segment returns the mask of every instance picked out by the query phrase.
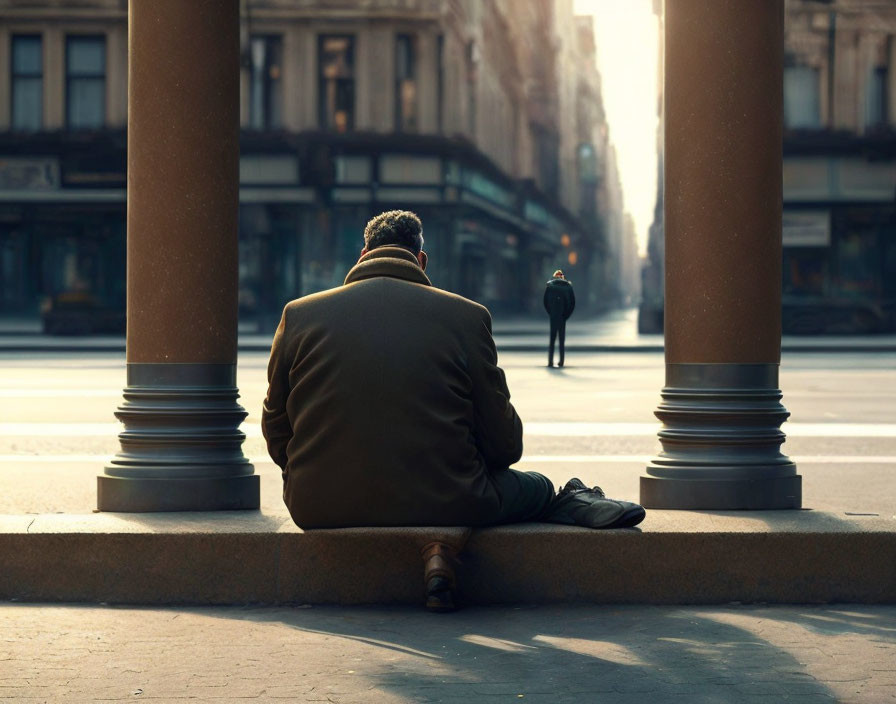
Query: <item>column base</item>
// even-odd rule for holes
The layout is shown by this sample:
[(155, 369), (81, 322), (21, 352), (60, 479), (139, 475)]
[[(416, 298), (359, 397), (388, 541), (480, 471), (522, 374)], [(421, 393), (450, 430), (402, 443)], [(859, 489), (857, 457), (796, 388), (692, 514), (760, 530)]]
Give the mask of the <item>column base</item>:
[(97, 476), (97, 506), (100, 511), (115, 512), (162, 512), (185, 511), (252, 510), (260, 509), (260, 487), (258, 475), (218, 478), (150, 479)]
[(236, 364), (160, 363), (129, 363), (127, 367), (128, 384), (124, 391), (124, 402), (114, 414), (125, 426), (119, 437), (121, 449), (108, 463), (98, 481), (97, 505), (100, 511), (128, 512), (195, 511), (258, 509), (260, 505), (258, 476), (241, 450), (245, 435), (239, 428), (247, 413), (237, 402)]
[(750, 479), (663, 479), (644, 476), (640, 477), (640, 497), (642, 505), (648, 508), (690, 510), (752, 510), (801, 509), (801, 475), (785, 477)]
[(658, 435), (663, 448), (648, 466), (640, 484), (640, 503), (648, 508), (696, 510), (797, 509), (801, 507), (801, 479), (793, 462), (779, 450), (786, 437), (779, 427), (790, 415), (780, 402), (777, 364), (754, 364), (666, 363), (666, 383), (656, 415), (664, 424)]

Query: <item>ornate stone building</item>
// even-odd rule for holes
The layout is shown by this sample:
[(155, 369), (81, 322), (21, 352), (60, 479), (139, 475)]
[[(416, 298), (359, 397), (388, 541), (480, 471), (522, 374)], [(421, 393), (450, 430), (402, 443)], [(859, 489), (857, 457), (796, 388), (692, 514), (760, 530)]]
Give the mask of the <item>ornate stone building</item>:
[[(839, 0), (835, 3), (813, 0), (787, 0), (785, 4), (783, 255), (783, 327), (785, 334), (896, 331), (896, 4), (888, 0)], [(644, 283), (640, 328), (645, 332), (662, 331), (662, 268), (663, 254), (662, 193), (660, 189), (643, 277)], [(662, 135), (658, 141), (661, 159)]]
[[(605, 224), (614, 214), (602, 205), (608, 137), (589, 24), (573, 15), (571, 0), (397, 0), (242, 0), (240, 251), (240, 303), (242, 315), (267, 325), (291, 297), (337, 285), (358, 255), (364, 222), (374, 213), (391, 208), (412, 208), (423, 218), (434, 283), (505, 311), (538, 310), (542, 282), (560, 265), (596, 293), (607, 287)], [(123, 307), (124, 279), (127, 82), (127, 3), (120, 0), (86, 0), (81, 3), (0, 1), (0, 312), (34, 313), (40, 302), (75, 290), (113, 308)]]
[(784, 260), (783, 264), (784, 330), (794, 332), (867, 332), (896, 329), (896, 4), (885, 0), (842, 0), (834, 4), (795, 0), (786, 3), (784, 90)]

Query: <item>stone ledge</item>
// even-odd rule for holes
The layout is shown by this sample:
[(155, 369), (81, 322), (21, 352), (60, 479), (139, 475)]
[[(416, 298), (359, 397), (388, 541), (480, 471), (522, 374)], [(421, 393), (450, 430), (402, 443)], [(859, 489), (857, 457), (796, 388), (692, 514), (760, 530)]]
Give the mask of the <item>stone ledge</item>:
[[(650, 511), (642, 530), (597, 531), (544, 524), (522, 524), (473, 531), (467, 543), (458, 572), (463, 601), (475, 604), (573, 602), (676, 604), (743, 602), (796, 603), (820, 602), (896, 603), (896, 519), (805, 511), (771, 512), (700, 512)], [(286, 515), (254, 512), (215, 513), (0, 516), (0, 599), (147, 604), (421, 603), (423, 586), (420, 547), (432, 540), (463, 541), (463, 528), (363, 528), (301, 532)]]

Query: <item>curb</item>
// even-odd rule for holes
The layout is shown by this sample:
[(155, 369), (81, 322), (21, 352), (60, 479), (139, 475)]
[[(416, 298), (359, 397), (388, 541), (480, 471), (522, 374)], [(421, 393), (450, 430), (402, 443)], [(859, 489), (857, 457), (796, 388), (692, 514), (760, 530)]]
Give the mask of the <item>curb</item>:
[[(36, 343), (18, 343), (4, 344), (0, 343), (0, 353), (75, 353), (79, 352), (102, 353), (125, 353), (125, 343), (87, 343), (75, 345)], [(826, 345), (786, 344), (782, 346), (782, 353), (896, 353), (896, 345)], [(566, 344), (566, 353), (663, 353), (664, 347), (660, 345), (575, 344)], [(498, 351), (508, 352), (547, 353), (547, 344), (511, 343), (502, 344), (499, 336), (496, 340)], [(270, 352), (270, 346), (252, 343), (238, 345), (238, 352)]]
[[(457, 578), (466, 604), (601, 603), (667, 604), (772, 603), (896, 603), (896, 561), (884, 557), (896, 553), (896, 521), (885, 519), (851, 519), (840, 514), (800, 511), (774, 512), (693, 512), (651, 511), (641, 529), (597, 530), (532, 523), (474, 530), (462, 553)], [(138, 604), (420, 604), (423, 596), (421, 547), (433, 539), (453, 542), (465, 531), (461, 528), (356, 528), (302, 532), (287, 519), (251, 512), (221, 512), (210, 514), (127, 514), (0, 516), (0, 554), (4, 555), (0, 592), (1, 600)]]

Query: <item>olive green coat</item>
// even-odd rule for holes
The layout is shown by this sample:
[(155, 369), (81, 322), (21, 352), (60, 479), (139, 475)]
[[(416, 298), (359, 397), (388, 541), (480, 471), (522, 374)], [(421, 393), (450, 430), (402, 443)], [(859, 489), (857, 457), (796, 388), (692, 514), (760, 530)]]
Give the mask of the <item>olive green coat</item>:
[(284, 471), (284, 499), (295, 522), (302, 528), (397, 525), (483, 525), (492, 521), (501, 504), (489, 475), (518, 461), (522, 453), (522, 424), (511, 403), (503, 371), (498, 367), (489, 314), (484, 306), (433, 287), (411, 253), (396, 247), (381, 247), (367, 254), (350, 271), (343, 286), (288, 303), (275, 336), (268, 370), (269, 390), (263, 407), (262, 427), (271, 457)]

